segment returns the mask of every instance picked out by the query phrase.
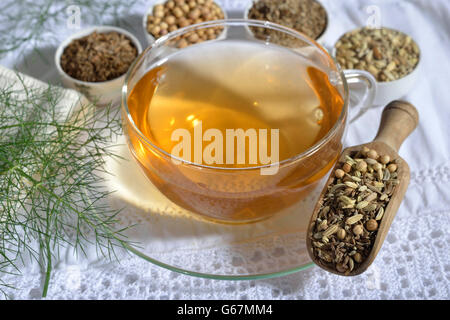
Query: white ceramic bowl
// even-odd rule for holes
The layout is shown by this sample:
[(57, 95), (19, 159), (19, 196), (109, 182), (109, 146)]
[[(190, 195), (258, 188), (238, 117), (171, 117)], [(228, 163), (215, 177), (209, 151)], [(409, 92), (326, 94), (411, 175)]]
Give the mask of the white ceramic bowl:
[[(143, 17), (143, 25), (142, 25), (144, 33), (145, 33), (147, 41), (147, 45), (152, 45), (156, 40), (147, 30), (147, 19), (149, 15), (153, 13), (153, 9), (156, 5), (165, 3), (169, 0), (157, 0), (153, 2), (152, 6), (148, 9), (146, 13)], [(226, 10), (218, 3), (216, 1), (215, 3), (222, 11), (224, 15), (224, 19), (228, 18)], [(219, 39), (224, 38), (224, 37), (226, 30), (224, 30), (221, 35), (220, 35), (216, 38)]]
[(77, 90), (86, 96), (90, 100), (100, 105), (105, 105), (111, 103), (115, 104), (121, 102), (121, 90), (125, 79), (126, 73), (119, 77), (108, 81), (100, 82), (87, 82), (76, 79), (68, 75), (61, 67), (60, 60), (65, 48), (75, 39), (81, 38), (95, 32), (102, 33), (113, 32), (121, 33), (130, 39), (133, 43), (138, 51), (138, 55), (142, 52), (142, 48), (137, 38), (124, 29), (112, 26), (97, 26), (84, 29), (72, 35), (62, 42), (58, 48), (55, 55), (55, 62), (58, 72), (65, 87)]
[(418, 64), (412, 72), (404, 77), (394, 81), (388, 82), (377, 82), (377, 92), (374, 103), (377, 106), (383, 106), (387, 105), (391, 101), (400, 99), (407, 95), (414, 87), (420, 75), (421, 59), (419, 58)]
[[(327, 23), (325, 27), (325, 29), (322, 33), (317, 39), (312, 39), (314, 40), (321, 45), (324, 46), (324, 39), (326, 39), (327, 32), (328, 32), (330, 24), (330, 16), (324, 4), (320, 1), (316, 0), (324, 9), (327, 17)], [(248, 3), (248, 5), (244, 12), (244, 18), (249, 20), (248, 15), (250, 10), (253, 6), (254, 3), (258, 1), (259, 0), (254, 0)], [(247, 30), (250, 34), (254, 35), (253, 34), (247, 26)]]
[[(419, 47), (420, 54), (418, 63), (413, 71), (407, 75), (397, 80), (389, 82), (385, 82), (377, 81), (377, 89), (374, 101), (374, 106), (384, 106), (392, 101), (401, 99), (409, 93), (414, 87), (420, 75), (421, 65), (421, 57), (422, 53)], [(339, 40), (338, 40), (333, 47), (332, 52), (333, 57), (336, 57), (336, 45)]]

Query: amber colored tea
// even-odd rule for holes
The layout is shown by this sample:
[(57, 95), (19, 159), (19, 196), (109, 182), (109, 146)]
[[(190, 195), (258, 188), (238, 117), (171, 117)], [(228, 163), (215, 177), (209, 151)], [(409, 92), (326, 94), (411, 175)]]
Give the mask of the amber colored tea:
[[(137, 82), (129, 95), (128, 102), (130, 113), (137, 127), (150, 142), (161, 150), (157, 150), (142, 142), (133, 134), (129, 133), (133, 153), (146, 173), (165, 195), (184, 208), (214, 218), (231, 222), (256, 220), (268, 216), (300, 199), (310, 189), (311, 185), (325, 174), (335, 161), (341, 148), (340, 137), (323, 146), (328, 150), (317, 151), (306, 159), (287, 161), (308, 150), (324, 137), (335, 124), (341, 113), (344, 104), (342, 96), (329, 80), (327, 74), (293, 51), (273, 45), (235, 41), (223, 41), (200, 44), (178, 51), (156, 65)], [(213, 168), (201, 168), (191, 164), (174, 165), (161, 151), (170, 154), (178, 142), (172, 140), (172, 133), (179, 128), (186, 129), (194, 135), (194, 130), (201, 122), (203, 133), (209, 129), (218, 129), (225, 137), (228, 129), (256, 129), (279, 130), (278, 150), (281, 167), (275, 176), (262, 177), (259, 171), (250, 169), (262, 163), (215, 163)], [(246, 160), (250, 159), (248, 144), (245, 148)], [(227, 170), (234, 168), (249, 168), (246, 170)]]

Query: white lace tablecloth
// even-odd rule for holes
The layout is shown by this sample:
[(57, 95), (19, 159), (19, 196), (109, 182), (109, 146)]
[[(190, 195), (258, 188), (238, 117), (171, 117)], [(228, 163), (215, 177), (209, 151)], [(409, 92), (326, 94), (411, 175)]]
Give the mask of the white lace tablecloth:
[[(411, 183), (404, 202), (399, 211), (383, 247), (374, 263), (365, 274), (351, 278), (344, 278), (330, 274), (316, 267), (295, 274), (275, 279), (248, 281), (223, 281), (195, 278), (175, 273), (153, 265), (134, 255), (123, 255), (119, 264), (93, 258), (75, 258), (69, 255), (61, 257), (54, 271), (48, 295), (50, 299), (290, 299), (450, 299), (450, 93), (449, 89), (450, 77), (450, 2), (446, 0), (351, 0), (322, 0), (331, 17), (330, 30), (325, 41), (330, 47), (344, 31), (365, 25), (370, 16), (366, 8), (373, 5), (379, 6), (383, 25), (407, 32), (418, 42), (422, 50), (422, 76), (407, 99), (417, 106), (421, 117), (420, 125), (403, 146), (400, 153), (410, 164), (412, 175)], [(35, 264), (22, 269), (23, 275), (19, 277), (4, 277), (20, 289), (7, 291), (11, 297), (17, 299), (40, 299), (42, 278)], [(369, 111), (349, 128), (346, 144), (353, 145), (372, 140), (378, 126), (381, 112), (379, 108)], [(17, 68), (27, 74), (45, 81), (57, 82), (56, 71), (51, 61), (50, 66), (37, 59), (31, 64), (22, 63), (20, 56), (12, 53), (0, 61), (4, 66)], [(144, 42), (140, 19), (151, 1), (141, 1), (132, 7), (129, 21), (134, 30), (130, 29)], [(220, 0), (233, 18), (242, 17), (242, 11), (248, 4), (247, 0)], [(55, 38), (61, 40), (71, 32), (61, 25), (54, 29)], [(49, 61), (58, 42), (51, 42), (41, 49), (47, 53)]]

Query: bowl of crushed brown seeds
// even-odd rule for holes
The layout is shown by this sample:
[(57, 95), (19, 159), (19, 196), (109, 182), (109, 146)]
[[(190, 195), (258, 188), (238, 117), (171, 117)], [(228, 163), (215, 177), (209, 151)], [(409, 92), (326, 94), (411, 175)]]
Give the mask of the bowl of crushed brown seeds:
[[(254, 0), (249, 5), (245, 13), (245, 19), (260, 20), (268, 21), (288, 27), (304, 34), (310, 38), (322, 44), (322, 42), (328, 29), (329, 21), (329, 16), (324, 6), (318, 0), (288, 0), (284, 1), (274, 0)], [(270, 36), (272, 43), (279, 34), (261, 29), (255, 29), (251, 31), (257, 39), (263, 40)], [(279, 42), (283, 42), (282, 38)]]
[[(156, 0), (143, 17), (143, 26), (147, 41), (149, 45), (153, 44), (157, 39), (169, 33), (187, 26), (213, 20), (218, 20), (227, 19), (226, 11), (217, 3), (212, 0)], [(214, 29), (209, 28), (207, 31), (201, 29), (187, 36), (184, 42), (185, 46), (205, 41), (219, 39), (223, 36), (225, 29), (220, 28)]]
[(126, 73), (133, 62), (142, 51), (142, 48), (137, 38), (125, 30), (117, 27), (109, 26), (99, 26), (87, 28), (72, 35), (60, 44), (55, 55), (55, 63), (63, 84), (67, 87), (74, 89), (82, 93), (90, 100), (98, 105), (102, 105), (120, 102), (121, 90), (125, 77)]
[(391, 101), (401, 99), (412, 90), (420, 75), (421, 50), (415, 41), (408, 35), (399, 31), (387, 28), (370, 28), (364, 27), (345, 33), (336, 43), (333, 50), (333, 54), (343, 69), (357, 69), (366, 71), (372, 74), (377, 81), (377, 92), (374, 105), (384, 105)]

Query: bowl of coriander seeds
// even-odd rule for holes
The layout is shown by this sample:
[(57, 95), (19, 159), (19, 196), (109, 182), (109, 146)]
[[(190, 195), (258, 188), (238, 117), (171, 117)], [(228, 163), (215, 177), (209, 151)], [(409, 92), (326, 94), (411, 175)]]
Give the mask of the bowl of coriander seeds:
[[(327, 32), (329, 24), (329, 16), (324, 6), (318, 0), (287, 0), (283, 1), (275, 0), (253, 0), (249, 5), (244, 14), (244, 19), (263, 20), (282, 25), (298, 31), (321, 44)], [(276, 32), (268, 30), (255, 28), (250, 31), (257, 39), (263, 40), (270, 36), (272, 42), (279, 36)], [(283, 38), (279, 40), (283, 43)]]
[[(143, 26), (147, 41), (149, 45), (153, 44), (157, 39), (169, 33), (187, 26), (213, 20), (218, 20), (227, 19), (226, 11), (218, 4), (212, 0), (157, 0), (149, 9), (143, 17)], [(186, 46), (204, 41), (211, 40), (220, 39), (225, 30), (221, 28), (213, 29), (209, 28), (207, 31), (200, 29), (192, 33), (185, 36), (181, 41), (177, 41), (177, 47), (182, 48)]]
[(334, 46), (333, 53), (337, 61), (343, 69), (357, 69), (366, 71), (372, 74), (377, 81), (377, 91), (374, 103), (376, 106), (385, 105), (391, 101), (400, 99), (406, 95), (412, 90), (420, 75), (420, 68), (421, 52), (419, 47), (415, 41), (408, 35), (399, 31), (387, 28), (370, 28), (364, 27), (348, 32), (341, 37)]

